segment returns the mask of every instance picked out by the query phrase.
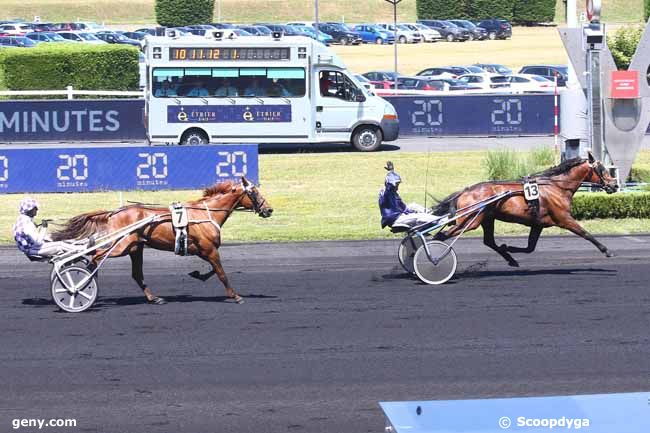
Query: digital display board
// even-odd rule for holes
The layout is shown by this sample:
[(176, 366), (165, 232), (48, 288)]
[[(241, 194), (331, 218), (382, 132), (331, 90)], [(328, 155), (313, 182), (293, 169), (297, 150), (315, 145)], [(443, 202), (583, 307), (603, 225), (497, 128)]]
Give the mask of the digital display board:
[(35, 192), (83, 192), (103, 190), (142, 190), (195, 189), (202, 188), (227, 180), (239, 181), (243, 176), (255, 183), (259, 181), (257, 145), (247, 144), (220, 145), (201, 146), (145, 147), (95, 147), (16, 149), (0, 149), (0, 193)]
[(204, 60), (209, 61), (258, 60), (285, 61), (290, 59), (290, 48), (286, 47), (269, 47), (261, 48), (249, 47), (245, 48), (223, 47), (174, 47), (169, 49), (169, 61), (197, 61)]

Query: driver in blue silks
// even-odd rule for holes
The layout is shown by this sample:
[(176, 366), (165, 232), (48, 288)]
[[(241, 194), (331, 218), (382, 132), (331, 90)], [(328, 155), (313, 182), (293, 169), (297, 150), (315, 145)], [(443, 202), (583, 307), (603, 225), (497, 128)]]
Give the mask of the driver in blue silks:
[(443, 216), (434, 215), (431, 211), (416, 203), (406, 205), (399, 195), (398, 190), (401, 178), (394, 170), (393, 164), (389, 160), (385, 168), (388, 172), (385, 179), (385, 187), (379, 192), (379, 206), (382, 218), (381, 223), (382, 228), (388, 226), (392, 228), (402, 227), (405, 228), (410, 228), (415, 226), (440, 220)]

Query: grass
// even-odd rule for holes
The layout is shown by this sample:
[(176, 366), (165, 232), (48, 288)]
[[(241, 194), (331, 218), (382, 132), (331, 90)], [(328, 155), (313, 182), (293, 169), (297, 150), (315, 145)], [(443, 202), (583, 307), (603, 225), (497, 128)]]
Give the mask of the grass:
[[(263, 220), (249, 213), (236, 213), (224, 226), (224, 238), (229, 241), (303, 241), (312, 240), (396, 238), (381, 227), (376, 195), (383, 184), (385, 160), (390, 158), (403, 179), (401, 193), (406, 202), (424, 202), (425, 185), (428, 192), (440, 198), (449, 193), (487, 178), (481, 163), (486, 152), (401, 153), (387, 154), (336, 153), (279, 155), (260, 155), (261, 192), (275, 209), (273, 217)], [(35, 194), (41, 205), (40, 217), (61, 219), (98, 208), (111, 209), (119, 207), (119, 196), (117, 192), (76, 194)], [(627, 233), (650, 232), (650, 220), (626, 220), (595, 220), (582, 222), (586, 228), (595, 233)], [(200, 191), (179, 191), (145, 192), (135, 191), (124, 193), (124, 199), (167, 205), (171, 202), (193, 199), (200, 195)], [(17, 206), (23, 195), (3, 195), (0, 210), (0, 244), (13, 243), (11, 228), (17, 215)], [(527, 229), (521, 226), (501, 223), (497, 225), (497, 235), (519, 235), (527, 233)], [(636, 166), (650, 169), (650, 151), (642, 151), (637, 158)], [(544, 233), (567, 233), (561, 230), (552, 229)]]
[[(155, 22), (154, 0), (3, 0), (1, 18), (21, 18), (30, 19), (37, 15), (44, 21), (90, 20), (112, 24), (150, 24)], [(215, 0), (215, 21), (219, 16), (220, 9), (222, 21), (237, 22), (248, 22), (271, 21), (284, 22), (292, 20), (312, 20), (314, 15), (313, 0)], [(321, 20), (333, 20), (351, 22), (371, 21), (376, 22), (392, 20), (392, 6), (383, 0), (330, 0), (319, 2), (319, 15)], [(603, 18), (605, 22), (614, 23), (640, 22), (642, 18), (642, 8), (643, 0), (603, 0)], [(398, 7), (398, 19), (402, 21), (412, 21), (416, 19), (416, 0), (403, 0)], [(558, 0), (556, 10), (556, 22), (564, 21), (563, 2)], [(578, 12), (582, 11), (584, 2), (578, 1)]]

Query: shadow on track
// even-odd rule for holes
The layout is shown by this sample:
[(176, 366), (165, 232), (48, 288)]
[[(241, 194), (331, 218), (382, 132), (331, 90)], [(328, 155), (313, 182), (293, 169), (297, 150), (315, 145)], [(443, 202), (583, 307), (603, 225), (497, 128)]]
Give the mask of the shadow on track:
[[(332, 144), (324, 143), (316, 145), (311, 145), (312, 147), (303, 145), (287, 144), (259, 144), (259, 154), (288, 154), (311, 153), (328, 153), (357, 152), (350, 145), (342, 144)], [(378, 151), (395, 151), (400, 150), (400, 147), (396, 145), (382, 144)]]
[[(99, 297), (96, 304), (87, 311), (97, 311), (109, 306), (143, 305), (147, 302), (140, 296), (132, 296), (130, 297)], [(166, 303), (210, 302), (227, 303), (234, 302), (225, 296), (203, 296), (181, 295), (165, 296)], [(31, 306), (40, 307), (55, 306), (54, 302), (48, 298), (26, 298), (22, 300), (22, 304)], [(275, 299), (277, 296), (251, 294), (249, 295), (240, 295), (245, 299)]]

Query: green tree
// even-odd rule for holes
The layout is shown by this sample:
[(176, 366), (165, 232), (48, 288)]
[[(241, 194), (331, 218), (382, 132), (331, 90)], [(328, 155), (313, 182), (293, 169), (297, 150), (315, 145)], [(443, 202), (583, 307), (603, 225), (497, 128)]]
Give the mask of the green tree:
[(157, 22), (162, 26), (171, 27), (183, 26), (196, 24), (209, 23), (213, 21), (214, 7), (214, 0), (156, 0), (155, 9)]
[(467, 4), (469, 0), (416, 0), (416, 8), (418, 19), (462, 19), (467, 17)]
[(509, 20), (512, 20), (515, 0), (470, 0), (468, 3), (468, 13), (472, 20), (479, 20), (493, 18), (501, 18)]
[(638, 25), (640, 26), (629, 26), (621, 28), (612, 36), (608, 37), (608, 45), (615, 61), (617, 68), (621, 70), (626, 70), (629, 66), (632, 58), (636, 50), (644, 30), (644, 26)]
[(556, 0), (515, 0), (513, 20), (518, 23), (534, 23), (549, 22), (553, 21), (555, 14), (555, 10)]
[(650, 17), (650, 0), (644, 0), (644, 16), (646, 23)]

